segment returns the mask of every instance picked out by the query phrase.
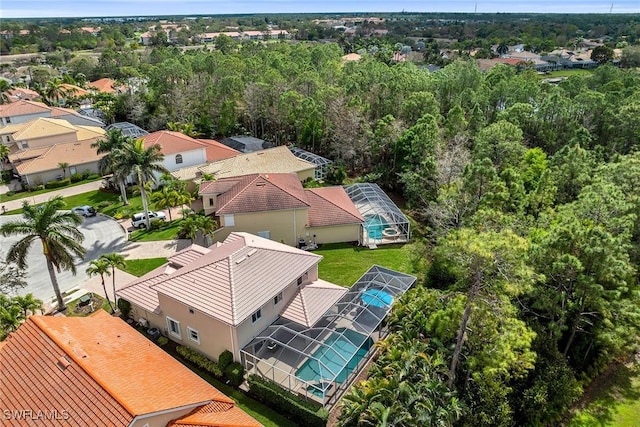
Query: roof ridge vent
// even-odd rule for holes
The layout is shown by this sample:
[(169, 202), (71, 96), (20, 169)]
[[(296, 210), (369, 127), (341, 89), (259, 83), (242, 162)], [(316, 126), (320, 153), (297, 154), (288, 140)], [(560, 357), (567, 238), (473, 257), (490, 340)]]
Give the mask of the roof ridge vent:
[(246, 256), (244, 256), (240, 257), (240, 258), (236, 260), (236, 264), (239, 264), (243, 262), (246, 258)]
[(248, 252), (246, 256), (249, 257), (250, 257), (256, 253), (258, 249), (254, 248), (252, 249)]

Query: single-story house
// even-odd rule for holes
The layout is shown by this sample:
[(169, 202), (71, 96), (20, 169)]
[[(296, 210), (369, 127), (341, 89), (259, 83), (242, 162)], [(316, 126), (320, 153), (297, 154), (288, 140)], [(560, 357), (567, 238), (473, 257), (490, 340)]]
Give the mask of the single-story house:
[[(91, 173), (99, 173), (99, 161), (105, 154), (98, 155), (92, 145), (101, 137), (95, 137), (80, 141), (76, 141), (54, 144), (49, 146), (25, 149), (9, 155), (9, 160), (13, 166), (15, 173), (21, 176), (23, 182), (27, 187), (43, 184), (49, 181), (61, 179), (65, 173), (67, 177), (75, 173), (81, 173), (87, 170)], [(69, 165), (65, 172), (59, 165), (61, 162)]]
[(295, 173), (270, 173), (268, 174), (253, 174), (201, 182), (198, 194), (202, 197), (205, 214), (214, 216), (219, 228), (214, 232), (214, 241), (223, 240), (234, 231), (246, 232), (294, 246), (312, 246), (318, 243), (330, 243), (358, 241), (362, 224), (365, 220), (341, 186), (309, 189), (304, 189)]
[(4, 425), (76, 425), (146, 427), (183, 426), (220, 426), (261, 427), (260, 423), (237, 407), (235, 402), (195, 374), (119, 318), (111, 316), (101, 309), (87, 317), (32, 316), (4, 341), (0, 343), (0, 385)]

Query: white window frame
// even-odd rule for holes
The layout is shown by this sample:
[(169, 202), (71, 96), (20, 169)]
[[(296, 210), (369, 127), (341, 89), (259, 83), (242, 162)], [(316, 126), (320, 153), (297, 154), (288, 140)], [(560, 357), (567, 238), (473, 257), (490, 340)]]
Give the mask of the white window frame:
[[(190, 327), (187, 327), (187, 333), (190, 340), (198, 344), (200, 344), (200, 342), (199, 331)], [(195, 333), (196, 337), (197, 338), (195, 338), (191, 335)]]
[(283, 297), (282, 291), (275, 296), (273, 300), (274, 304), (275, 307), (277, 305), (282, 301)]
[(224, 214), (224, 226), (227, 227), (231, 227), (235, 226), (235, 218), (234, 214)]
[(257, 234), (257, 236), (267, 239), (271, 239), (270, 235), (270, 231), (258, 231)]
[[(182, 339), (181, 333), (180, 322), (168, 316), (166, 318), (168, 334), (173, 336), (179, 339)], [(171, 322), (175, 323), (177, 327), (177, 333), (172, 330), (171, 326)]]
[(251, 317), (252, 319), (252, 324), (254, 324), (260, 320), (262, 316), (261, 309), (258, 309), (257, 311), (253, 313)]

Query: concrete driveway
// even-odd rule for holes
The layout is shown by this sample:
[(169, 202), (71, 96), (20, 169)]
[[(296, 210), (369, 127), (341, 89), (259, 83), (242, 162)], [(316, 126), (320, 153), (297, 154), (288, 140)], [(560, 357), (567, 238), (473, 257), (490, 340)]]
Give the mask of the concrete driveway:
[[(76, 264), (77, 273), (75, 276), (69, 271), (64, 270), (57, 274), (58, 282), (62, 292), (81, 286), (87, 281), (88, 277), (85, 271), (90, 261), (106, 253), (116, 252), (121, 253), (126, 245), (125, 232), (117, 222), (108, 217), (99, 215), (95, 217), (85, 219), (79, 228), (85, 237), (83, 244), (87, 251), (85, 259)], [(55, 297), (42, 251), (42, 246), (40, 242), (34, 242), (27, 257), (27, 287), (19, 290), (19, 294), (23, 295), (30, 292), (36, 297), (48, 304)], [(8, 250), (14, 242), (18, 241), (20, 237), (0, 237), (0, 257), (4, 259)], [(0, 224), (13, 220), (21, 219), (21, 215), (2, 215), (0, 219)]]

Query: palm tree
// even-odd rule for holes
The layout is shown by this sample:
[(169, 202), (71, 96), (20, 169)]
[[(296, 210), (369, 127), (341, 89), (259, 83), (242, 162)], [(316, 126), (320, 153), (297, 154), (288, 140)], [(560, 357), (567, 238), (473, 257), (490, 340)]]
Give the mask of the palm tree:
[(12, 83), (11, 82), (7, 80), (2, 78), (1, 80), (0, 78), (0, 104), (6, 104), (10, 102), (8, 91), (12, 89), (13, 87)]
[(26, 319), (29, 312), (34, 313), (38, 310), (43, 310), (43, 304), (42, 300), (34, 298), (33, 293), (29, 293), (24, 296), (17, 296), (13, 298), (17, 305), (22, 309), (23, 313), (23, 318)]
[(216, 222), (214, 221), (212, 217), (204, 215), (197, 215), (196, 218), (196, 223), (198, 228), (203, 236), (203, 242), (204, 246), (207, 246), (206, 238), (212, 234), (216, 230), (217, 226)]
[[(109, 262), (105, 260), (100, 258), (99, 259), (91, 261), (88, 268), (87, 267), (86, 272), (89, 276), (100, 275), (101, 279), (101, 283), (104, 291), (105, 297), (111, 309), (111, 313), (115, 313), (115, 309), (110, 300), (107, 292), (105, 282), (104, 275), (111, 275)], [(114, 294), (114, 300), (115, 298), (115, 292)]]
[(197, 235), (198, 228), (196, 215), (188, 215), (184, 220), (180, 226), (178, 231), (178, 235), (182, 238), (186, 238), (190, 239), (193, 244)]
[(104, 175), (112, 173), (120, 190), (122, 201), (124, 205), (128, 205), (128, 201), (125, 182), (128, 173), (118, 173), (122, 172), (115, 169), (113, 154), (117, 150), (123, 149), (126, 144), (130, 142), (129, 138), (123, 135), (119, 129), (112, 129), (107, 132), (105, 138), (99, 140), (92, 144), (92, 148), (97, 148), (97, 154), (107, 153), (107, 155), (101, 158), (99, 162), (99, 166), (100, 172)]
[(60, 162), (59, 164), (58, 162), (58, 167), (60, 167), (63, 171), (63, 179), (66, 178), (66, 171), (69, 166), (69, 163), (65, 162)]
[(114, 169), (120, 173), (132, 174), (136, 177), (142, 201), (145, 218), (146, 228), (149, 229), (150, 224), (147, 191), (144, 186), (148, 182), (157, 183), (155, 173), (161, 174), (169, 171), (161, 164), (165, 156), (161, 152), (162, 148), (158, 143), (146, 148), (142, 139), (138, 139), (124, 145), (123, 149), (118, 149), (113, 153), (114, 157)]
[(24, 319), (22, 316), (22, 310), (15, 300), (15, 298), (11, 298), (0, 293), (0, 342), (11, 332), (16, 330)]
[(115, 281), (115, 268), (123, 269), (126, 267), (125, 260), (124, 256), (117, 253), (109, 253), (101, 255), (100, 259), (105, 261), (111, 269), (112, 283), (112, 287), (114, 298), (114, 307), (118, 308), (117, 303), (117, 299)]
[(68, 95), (68, 91), (66, 88), (65, 84), (60, 78), (54, 77), (53, 79), (48, 81), (43, 94), (46, 101), (49, 105), (55, 104), (58, 105), (60, 104), (60, 100), (64, 98)]
[(171, 223), (172, 219), (171, 208), (178, 205), (180, 202), (180, 194), (175, 189), (171, 189), (168, 185), (166, 185), (151, 194), (151, 198), (154, 203), (154, 207), (157, 209), (167, 209), (169, 213), (169, 220)]
[(0, 226), (0, 234), (6, 237), (16, 235), (24, 237), (10, 247), (6, 257), (7, 262), (15, 262), (20, 269), (27, 267), (26, 257), (34, 241), (39, 240), (42, 244), (47, 267), (52, 285), (57, 299), (59, 311), (64, 311), (66, 307), (60, 291), (56, 275), (56, 269), (58, 273), (63, 269), (69, 270), (76, 275), (75, 257), (83, 258), (87, 250), (81, 245), (85, 236), (76, 228), (82, 221), (80, 216), (69, 211), (58, 211), (66, 206), (60, 195), (37, 207), (32, 205), (27, 201), (23, 201), (23, 219), (8, 222)]

